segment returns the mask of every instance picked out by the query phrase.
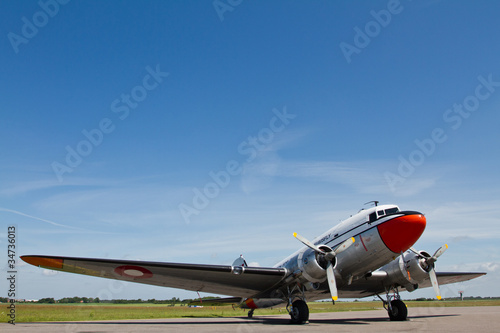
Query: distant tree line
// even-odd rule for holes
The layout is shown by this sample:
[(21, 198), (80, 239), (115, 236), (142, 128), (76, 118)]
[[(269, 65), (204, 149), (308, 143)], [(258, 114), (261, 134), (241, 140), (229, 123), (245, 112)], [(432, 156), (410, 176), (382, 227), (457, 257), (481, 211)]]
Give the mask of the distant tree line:
[(75, 297), (66, 297), (58, 300), (57, 303), (100, 303), (100, 299), (98, 297), (94, 298), (80, 297)]
[(43, 298), (38, 300), (38, 303), (42, 303), (51, 304), (56, 303), (55, 299), (53, 298)]
[[(174, 297), (171, 299), (162, 300), (152, 299), (145, 300), (139, 299), (125, 299), (107, 300), (103, 300), (99, 301), (102, 303), (123, 304), (136, 304), (140, 303), (157, 304), (167, 304), (171, 305), (182, 304), (187, 304), (195, 301), (199, 301), (200, 299), (186, 299), (180, 300), (182, 299)], [(213, 299), (216, 297), (205, 297), (201, 300), (208, 300)]]
[[(106, 300), (102, 300), (97, 297), (95, 298), (80, 297), (74, 296), (76, 297), (65, 297), (57, 300), (53, 298), (42, 298), (37, 301), (39, 303), (49, 304), (62, 303), (99, 303), (122, 304), (136, 304), (140, 303), (159, 304), (167, 304), (171, 305), (182, 304), (187, 304), (194, 301), (199, 301), (200, 299), (181, 299), (174, 297), (171, 299), (164, 300), (150, 299), (146, 300), (138, 299), (124, 299)], [(9, 302), (9, 299), (4, 297), (0, 297), (0, 302), (5, 303)], [(216, 297), (205, 297), (201, 300), (210, 300)]]

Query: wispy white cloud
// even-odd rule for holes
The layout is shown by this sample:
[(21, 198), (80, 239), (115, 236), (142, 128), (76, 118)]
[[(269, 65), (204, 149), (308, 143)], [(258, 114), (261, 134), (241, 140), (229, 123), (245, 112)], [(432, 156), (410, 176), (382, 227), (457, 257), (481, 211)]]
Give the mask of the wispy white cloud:
[(436, 167), (429, 161), (410, 176), (402, 178), (403, 182), (395, 186), (390, 186), (385, 174), (397, 167), (399, 161), (390, 159), (385, 160), (377, 159), (347, 161), (323, 160), (288, 160), (281, 157), (285, 150), (295, 145), (303, 143), (313, 131), (308, 129), (288, 129), (275, 137), (273, 142), (258, 150), (256, 156), (243, 165), (243, 170), (240, 185), (242, 190), (246, 193), (256, 192), (270, 187), (276, 179), (282, 178), (324, 182), (346, 186), (361, 194), (391, 195), (397, 197), (407, 197), (414, 196), (435, 186), (446, 170), (453, 169), (457, 166), (442, 166)]
[(52, 191), (47, 195), (32, 202), (32, 206), (38, 211), (53, 216), (59, 216), (63, 219), (71, 219), (72, 224), (92, 224), (96, 223), (108, 225), (133, 225), (139, 223), (143, 225), (149, 224), (149, 222), (179, 219), (179, 215), (172, 202), (179, 197), (180, 189), (170, 187), (159, 181), (148, 179), (134, 180), (117, 180), (81, 179), (77, 182), (81, 186), (67, 187)]
[(390, 162), (374, 160), (351, 162), (321, 161), (289, 161), (279, 158), (276, 152), (263, 152), (251, 163), (245, 166), (242, 181), (242, 189), (249, 192), (267, 188), (274, 178), (280, 177), (302, 179), (312, 181), (318, 181), (344, 185), (349, 187), (361, 194), (367, 194), (403, 196), (413, 196), (436, 185), (437, 176), (423, 176), (406, 179), (404, 185), (392, 191), (383, 175), (384, 171), (388, 169)]
[(255, 160), (244, 165), (241, 180), (241, 189), (246, 193), (250, 193), (269, 188), (272, 184), (274, 179), (278, 174), (279, 168), (282, 162), (278, 155), (273, 151), (265, 151), (259, 153)]
[(426, 237), (437, 237), (442, 238), (444, 234), (449, 238), (459, 241), (463, 241), (467, 239), (493, 239), (500, 238), (499, 218), (500, 214), (500, 202), (497, 200), (480, 200), (483, 198), (476, 198), (479, 200), (463, 202), (462, 201), (442, 202), (438, 202), (428, 206), (426, 210), (426, 215), (428, 220), (433, 222), (432, 228), (426, 231)]
[(56, 222), (41, 218), (31, 215), (18, 211), (10, 209), (0, 207), (0, 211), (1, 211), (18, 215), (22, 216), (39, 221), (58, 227), (66, 228), (70, 229), (79, 230), (84, 230), (84, 229), (57, 223)]
[(8, 196), (25, 195), (35, 191), (51, 189), (66, 189), (72, 186), (81, 186), (85, 187), (94, 186), (108, 186), (117, 182), (106, 179), (89, 178), (73, 177), (69, 177), (63, 183), (51, 178), (40, 179), (34, 180), (10, 181), (4, 184), (3, 188), (0, 192), (0, 196)]
[(9, 196), (23, 194), (36, 190), (45, 189), (53, 187), (58, 186), (58, 182), (54, 180), (37, 180), (33, 181), (25, 181), (16, 183), (9, 186), (8, 185), (0, 191), (0, 195), (5, 196)]
[(74, 187), (88, 188), (95, 187), (103, 188), (110, 187), (114, 187), (133, 184), (147, 183), (155, 178), (155, 176), (143, 176), (134, 178), (122, 179), (87, 177), (81, 177), (69, 176), (65, 178), (64, 182), (60, 182), (54, 177), (47, 178), (43, 177), (33, 180), (12, 180), (4, 182), (1, 190), (0, 191), (0, 196), (8, 196), (25, 195), (35, 191), (51, 189), (59, 190), (63, 192)]

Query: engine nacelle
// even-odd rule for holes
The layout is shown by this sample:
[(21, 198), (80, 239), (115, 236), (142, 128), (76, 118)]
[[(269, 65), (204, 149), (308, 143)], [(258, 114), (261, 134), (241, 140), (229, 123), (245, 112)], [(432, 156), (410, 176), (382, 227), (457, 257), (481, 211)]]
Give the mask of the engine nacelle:
[[(402, 286), (408, 291), (412, 291), (418, 288), (418, 284), (423, 282), (428, 276), (428, 272), (430, 269), (422, 258), (413, 252), (409, 252), (381, 268), (380, 270), (387, 272), (387, 278), (391, 284)], [(427, 258), (431, 256), (424, 251), (419, 251), (420, 255)]]
[[(299, 255), (297, 259), (298, 268), (301, 270), (303, 276), (307, 281), (315, 283), (316, 282), (322, 282), (326, 280), (326, 270), (328, 262), (324, 257), (324, 255), (318, 253), (311, 249), (309, 249)], [(322, 250), (326, 252), (330, 252), (333, 250), (331, 248), (325, 245), (317, 246)], [(334, 268), (336, 264), (336, 260), (334, 257), (331, 262)]]

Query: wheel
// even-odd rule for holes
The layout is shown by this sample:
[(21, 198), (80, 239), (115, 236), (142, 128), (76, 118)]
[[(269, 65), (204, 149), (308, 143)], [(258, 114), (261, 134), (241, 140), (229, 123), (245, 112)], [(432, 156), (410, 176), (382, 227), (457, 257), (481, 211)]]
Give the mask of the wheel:
[(250, 319), (253, 318), (254, 309), (251, 309), (248, 313), (247, 315), (249, 319), (250, 317)]
[(391, 321), (405, 321), (407, 318), (408, 311), (406, 306), (404, 302), (400, 300), (395, 300), (391, 301), (391, 307), (388, 311), (389, 317)]
[(292, 303), (292, 306), (290, 310), (291, 322), (293, 324), (304, 324), (308, 321), (309, 317), (309, 310), (307, 305), (305, 301), (301, 300), (297, 300)]

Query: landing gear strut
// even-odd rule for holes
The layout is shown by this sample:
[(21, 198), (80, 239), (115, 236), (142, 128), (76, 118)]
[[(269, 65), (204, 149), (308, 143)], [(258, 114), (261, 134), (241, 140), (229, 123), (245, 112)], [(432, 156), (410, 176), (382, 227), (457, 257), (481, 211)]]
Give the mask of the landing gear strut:
[(309, 310), (307, 305), (305, 301), (299, 299), (293, 302), (292, 305), (289, 310), (289, 313), (291, 317), (291, 323), (294, 324), (304, 324), (308, 322), (309, 316)]
[(255, 309), (251, 309), (248, 313), (247, 315), (249, 319), (253, 318), (254, 310)]
[(408, 311), (406, 306), (404, 302), (400, 298), (397, 288), (395, 287), (393, 295), (390, 295), (390, 289), (386, 294), (387, 300), (383, 300), (379, 295), (377, 295), (382, 301), (385, 309), (387, 310), (389, 317), (391, 321), (403, 321), (407, 320)]
[(306, 324), (309, 319), (309, 309), (305, 300), (304, 287), (298, 283), (291, 288), (287, 286), (287, 298), (288, 300), (286, 308), (289, 313), (291, 317), (291, 324)]

